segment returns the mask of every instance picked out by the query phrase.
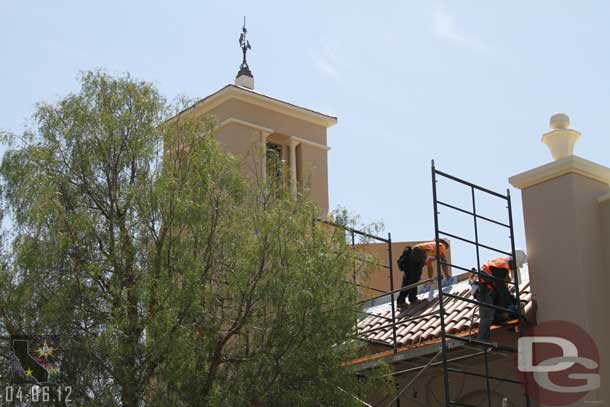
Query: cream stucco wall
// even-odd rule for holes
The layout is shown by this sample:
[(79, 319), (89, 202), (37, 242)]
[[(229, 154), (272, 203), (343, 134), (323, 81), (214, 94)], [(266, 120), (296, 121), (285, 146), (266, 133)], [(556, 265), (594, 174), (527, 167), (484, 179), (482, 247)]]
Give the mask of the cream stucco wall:
[(599, 199), (600, 223), (601, 231), (604, 238), (602, 242), (602, 251), (604, 254), (604, 264), (606, 272), (605, 276), (606, 278), (606, 292), (610, 294), (610, 194), (607, 194)]
[(267, 128), (273, 129), (276, 133), (299, 137), (321, 144), (327, 145), (326, 128), (323, 126), (307, 122), (287, 115), (283, 113), (266, 108), (254, 105), (245, 101), (235, 99), (231, 99), (210, 110), (204, 110), (197, 112), (200, 114), (208, 114), (214, 116), (219, 124), (232, 117)]
[[(247, 100), (249, 94), (245, 93), (246, 98), (224, 98), (219, 102), (208, 105), (204, 103), (197, 105), (187, 113), (191, 118), (208, 117), (213, 119), (217, 126), (216, 136), (223, 150), (242, 159), (242, 169), (247, 176), (262, 176), (262, 162), (261, 135), (265, 136), (267, 141), (281, 144), (284, 149), (282, 158), (286, 163), (287, 168), (290, 168), (290, 144), (294, 143), (296, 147), (296, 167), (298, 190), (306, 193), (311, 200), (319, 206), (321, 216), (326, 216), (329, 209), (327, 127), (316, 120), (308, 120), (287, 113), (285, 108), (274, 108), (278, 103), (262, 105), (258, 102), (259, 95), (252, 93), (252, 101)], [(228, 89), (228, 91), (245, 92), (242, 90)]]
[[(442, 361), (439, 356), (432, 366), (428, 367), (411, 385), (400, 397), (400, 406), (444, 406), (444, 391)], [(456, 373), (449, 373), (450, 391), (450, 400), (474, 406), (487, 406), (487, 395), (485, 378)], [(492, 406), (503, 407), (502, 401), (506, 399), (507, 407), (522, 407), (526, 405), (523, 388), (518, 384), (490, 380)], [(464, 357), (464, 359), (451, 362), (450, 366), (454, 368), (460, 368), (473, 373), (484, 374), (485, 370), (484, 355), (473, 356), (481, 351), (475, 347), (471, 349), (462, 348), (447, 353), (448, 359)], [(488, 354), (489, 370), (490, 376), (514, 380), (518, 380), (514, 359), (511, 354), (494, 351)], [(434, 355), (433, 352), (423, 356), (392, 365), (393, 372), (398, 372), (424, 366)], [(511, 346), (516, 346), (514, 334), (508, 331), (498, 332), (494, 333), (494, 341)], [(394, 376), (399, 389), (403, 388), (414, 379), (419, 370), (414, 371)], [(386, 406), (396, 395), (374, 395), (366, 400), (373, 406)], [(535, 407), (536, 403), (532, 402), (530, 406)]]
[(244, 173), (252, 174), (256, 172), (259, 164), (257, 160), (259, 156), (257, 151), (260, 141), (260, 136), (257, 130), (235, 123), (231, 123), (216, 130), (216, 137), (221, 148), (227, 152), (241, 158), (241, 165)]
[(609, 192), (608, 183), (571, 171), (523, 188), (522, 194), (531, 286), (538, 305), (537, 318), (539, 322), (554, 320), (564, 320), (572, 322), (584, 328), (594, 339), (600, 352), (600, 364), (602, 380), (602, 389), (590, 393), (582, 402), (573, 405), (588, 405), (592, 402), (603, 400), (610, 404), (610, 321), (607, 314), (610, 309), (608, 253), (610, 238), (610, 211), (606, 204), (599, 205), (598, 198)]
[(307, 145), (301, 145), (301, 162), (302, 168), (301, 172), (302, 176), (301, 180), (302, 185), (309, 194), (312, 200), (318, 204), (323, 214), (328, 213), (329, 209), (328, 167), (327, 160), (328, 151)]

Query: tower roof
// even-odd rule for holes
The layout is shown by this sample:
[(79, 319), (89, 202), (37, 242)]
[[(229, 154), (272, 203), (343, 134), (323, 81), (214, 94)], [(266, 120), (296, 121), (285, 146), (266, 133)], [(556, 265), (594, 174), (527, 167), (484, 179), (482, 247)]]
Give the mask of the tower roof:
[(233, 99), (241, 100), (264, 108), (268, 108), (302, 120), (328, 128), (331, 127), (337, 123), (337, 117), (325, 114), (284, 101), (264, 94), (242, 86), (228, 84), (219, 90), (196, 102), (191, 106), (176, 115), (177, 116), (200, 109), (209, 110), (228, 100)]

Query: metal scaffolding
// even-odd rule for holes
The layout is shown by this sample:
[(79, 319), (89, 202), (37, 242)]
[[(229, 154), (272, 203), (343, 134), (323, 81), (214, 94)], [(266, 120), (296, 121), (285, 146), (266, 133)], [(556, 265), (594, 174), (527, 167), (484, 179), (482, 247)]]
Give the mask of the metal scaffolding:
[[(390, 328), (392, 332), (392, 349), (395, 356), (398, 350), (397, 329), (414, 320), (438, 315), (440, 322), (440, 346), (428, 361), (419, 366), (393, 372), (392, 376), (417, 372), (409, 382), (401, 388), (397, 388), (396, 394), (385, 406), (400, 406), (401, 395), (412, 386), (425, 370), (433, 366), (442, 367), (444, 392), (443, 403), (445, 407), (455, 406), (478, 407), (474, 405), (461, 403), (454, 400), (450, 391), (449, 372), (484, 379), (487, 398), (486, 403), (480, 406), (492, 407), (492, 382), (498, 381), (518, 385), (524, 385), (521, 381), (490, 375), (489, 358), (491, 353), (496, 352), (513, 354), (518, 351), (513, 347), (475, 339), (470, 336), (464, 337), (447, 333), (445, 301), (446, 298), (467, 302), (479, 307), (486, 307), (516, 315), (518, 320), (516, 334), (522, 337), (525, 326), (525, 319), (522, 313), (519, 284), (519, 272), (513, 260), (512, 281), (504, 280), (481, 272), (481, 264), (480, 249), (486, 249), (516, 259), (510, 190), (503, 194), (487, 189), (438, 170), (433, 161), (431, 168), (436, 252), (436, 276), (395, 290), (391, 233), (385, 238), (327, 221), (322, 222), (345, 230), (353, 246), (357, 235), (388, 245), (388, 264), (375, 264), (388, 270), (390, 281), (390, 291), (358, 284), (354, 279), (353, 283), (380, 294), (355, 303), (359, 306), (389, 296), (390, 306), (390, 317), (385, 317), (360, 310), (361, 314), (378, 317), (387, 322), (380, 326), (357, 333), (360, 339), (363, 335)], [(455, 268), (477, 276), (478, 283), (482, 275), (485, 279), (502, 280), (513, 286), (517, 305), (516, 309), (509, 309), (449, 293), (443, 292), (441, 268), (444, 266)], [(435, 281), (437, 285), (439, 308), (435, 311), (407, 318), (397, 319), (395, 299), (395, 294)], [(450, 263), (441, 259), (439, 246), (441, 237), (447, 237), (475, 246), (477, 270)], [(474, 241), (441, 228), (439, 221), (439, 206), (473, 217)], [(464, 186), (470, 189), (472, 202), (472, 209), (465, 209), (439, 199), (437, 185), (439, 177)], [(510, 252), (482, 244), (479, 240), (479, 221), (489, 222), (509, 230)], [(505, 202), (508, 215), (508, 224), (477, 214), (476, 192), (482, 193)], [(452, 363), (479, 356), (484, 358), (484, 374), (453, 367)], [(449, 352), (456, 348), (459, 343), (463, 349), (475, 349), (474, 353), (449, 358)], [(530, 407), (530, 400), (525, 391), (524, 400), (526, 406)]]
[[(482, 248), (516, 258), (512, 209), (510, 192), (507, 188), (506, 195), (498, 193), (445, 173), (436, 169), (434, 161), (432, 161), (431, 169), (436, 249), (436, 262), (438, 270), (443, 264), (463, 270), (476, 275), (480, 284), (481, 268), (480, 249)], [(449, 386), (449, 372), (457, 373), (485, 378), (488, 407), (492, 406), (490, 381), (501, 381), (513, 384), (523, 384), (522, 382), (493, 376), (489, 374), (488, 354), (490, 349), (499, 349), (497, 345), (490, 348), (490, 343), (473, 339), (448, 334), (446, 330), (443, 299), (445, 296), (456, 300), (469, 302), (480, 307), (486, 307), (505, 312), (515, 313), (515, 311), (483, 302), (469, 299), (443, 292), (441, 286), (442, 279), (440, 271), (437, 275), (441, 328), (441, 352), (443, 372), (445, 407), (454, 406), (476, 407), (471, 405), (457, 402), (452, 399)], [(461, 369), (450, 368), (447, 356), (448, 347), (447, 339), (465, 342), (471, 345), (479, 346), (484, 352), (485, 374), (481, 375)], [(476, 248), (477, 267), (475, 271), (441, 261), (439, 254), (439, 240), (443, 235), (472, 245)], [(439, 225), (439, 205), (468, 215), (472, 217), (475, 237), (474, 241), (441, 229)], [(442, 177), (470, 188), (472, 200), (472, 207), (471, 211), (452, 205), (438, 199), (437, 182), (437, 177)], [(509, 233), (511, 253), (480, 243), (478, 231), (478, 220), (490, 222), (508, 229)], [(505, 201), (508, 214), (509, 223), (506, 224), (477, 214), (475, 190), (480, 192)], [(521, 310), (519, 279), (519, 271), (514, 260), (513, 262), (512, 273), (513, 278), (510, 283), (514, 288), (517, 306), (516, 311), (518, 318), (517, 333), (519, 337), (523, 335), (525, 320)], [(530, 407), (530, 401), (526, 391), (524, 397), (526, 406)], [(502, 350), (515, 353), (516, 349), (504, 346)], [(486, 280), (493, 277), (485, 274)]]
[[(391, 318), (382, 318), (391, 322), (393, 350), (397, 352), (396, 323), (395, 294), (400, 292), (406, 288), (394, 290), (394, 275), (391, 232), (387, 234), (387, 238), (380, 237), (372, 234), (343, 225), (323, 220), (319, 222), (344, 230), (353, 248), (356, 246), (356, 235), (374, 241), (388, 245), (388, 264), (383, 264), (372, 262), (372, 265), (380, 267), (388, 270), (390, 285), (390, 291), (357, 283), (355, 270), (354, 272), (352, 284), (381, 294), (358, 302), (354, 305), (362, 306), (363, 304), (389, 295), (391, 304)], [(372, 315), (367, 312), (362, 310), (358, 310), (359, 314)], [(364, 261), (359, 258), (355, 260)], [(366, 261), (370, 263), (370, 260), (363, 260)]]

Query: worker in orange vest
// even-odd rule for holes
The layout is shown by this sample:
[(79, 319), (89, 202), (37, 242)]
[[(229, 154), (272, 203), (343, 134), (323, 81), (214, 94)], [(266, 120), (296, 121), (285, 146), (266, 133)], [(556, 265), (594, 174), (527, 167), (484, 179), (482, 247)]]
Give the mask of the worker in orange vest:
[[(428, 273), (428, 279), (432, 279), (432, 265), (436, 260), (436, 240), (431, 240), (433, 241), (420, 243), (414, 246), (410, 256), (409, 265), (408, 269), (405, 273), (402, 283), (403, 287), (416, 283), (420, 280), (424, 266), (426, 266)], [(405, 297), (409, 294), (409, 302), (412, 304), (419, 302), (416, 297), (417, 287), (408, 290), (400, 292), (397, 301), (398, 308), (402, 309), (406, 306), (405, 301)], [(447, 252), (449, 249), (449, 240), (441, 238), (439, 240), (439, 257), (443, 263), (447, 263)], [(434, 284), (428, 284), (429, 292), (427, 301), (431, 301), (434, 297)], [(441, 267), (443, 274), (448, 280), (449, 276), (449, 266), (443, 264)]]
[[(521, 250), (515, 250), (516, 261), (513, 262), (512, 256), (495, 258), (486, 262), (481, 268), (480, 273), (489, 275), (496, 278), (492, 279), (481, 276), (478, 285), (478, 297), (480, 302), (484, 303), (510, 309), (516, 306), (511, 298), (507, 283), (512, 277), (512, 272), (515, 265), (519, 270), (527, 261), (526, 254)], [(490, 329), (494, 320), (500, 322), (507, 319), (505, 313), (496, 309), (483, 306), (479, 306), (479, 311), (480, 321), (477, 339), (481, 340), (488, 341), (490, 337)]]
[[(434, 241), (421, 243), (415, 246), (412, 250), (423, 250), (426, 254), (426, 260), (425, 262), (428, 273), (428, 279), (432, 279), (432, 265), (436, 260), (436, 242)], [(449, 249), (449, 240), (441, 238), (439, 240), (439, 257), (444, 264), (441, 264), (441, 269), (445, 278), (449, 280), (449, 266), (447, 266), (447, 252)], [(428, 283), (428, 301), (432, 301), (434, 298), (434, 283)]]

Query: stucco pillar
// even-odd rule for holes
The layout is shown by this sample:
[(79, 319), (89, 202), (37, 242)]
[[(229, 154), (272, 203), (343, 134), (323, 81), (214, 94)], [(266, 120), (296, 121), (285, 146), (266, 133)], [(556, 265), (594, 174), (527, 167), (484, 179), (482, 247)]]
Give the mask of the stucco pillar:
[(571, 154), (580, 133), (568, 128), (569, 120), (565, 114), (551, 119), (552, 130), (543, 136), (543, 141), (549, 148), (555, 161), (511, 177), (508, 182), (522, 191), (523, 211), (532, 291), (538, 305), (537, 316), (538, 321), (563, 320), (575, 323), (587, 331), (595, 341), (599, 350), (602, 381), (602, 388), (592, 392), (576, 406), (585, 405), (602, 400), (610, 404), (610, 343), (608, 311), (610, 307), (610, 271), (607, 264), (605, 251), (610, 240), (610, 233), (601, 226), (603, 221), (600, 198), (610, 193), (610, 168), (606, 167)]
[(296, 149), (298, 142), (291, 138), (290, 143), (290, 189), (292, 198), (296, 200), (297, 194), (297, 176), (296, 153)]
[(266, 171), (267, 173), (267, 137), (270, 135), (267, 131), (259, 130), (261, 150), (261, 180), (266, 183), (267, 176)]
[[(610, 237), (610, 192), (598, 198), (598, 201), (600, 209), (601, 221), (600, 223), (602, 231), (603, 236)], [(606, 270), (608, 271), (607, 290), (610, 294), (610, 238), (606, 238), (603, 242), (604, 262)]]

